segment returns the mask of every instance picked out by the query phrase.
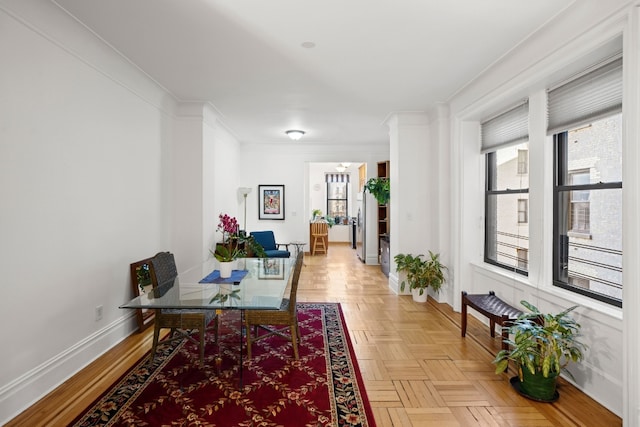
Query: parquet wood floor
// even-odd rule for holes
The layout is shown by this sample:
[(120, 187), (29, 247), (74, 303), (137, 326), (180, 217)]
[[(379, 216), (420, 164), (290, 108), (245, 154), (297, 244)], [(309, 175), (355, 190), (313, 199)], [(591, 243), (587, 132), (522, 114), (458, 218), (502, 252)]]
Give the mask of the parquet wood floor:
[[(498, 337), (491, 339), (487, 326), (470, 316), (467, 337), (460, 338), (460, 316), (447, 305), (430, 300), (425, 304), (414, 303), (410, 296), (397, 296), (388, 289), (388, 280), (381, 272), (379, 266), (364, 265), (357, 258), (355, 252), (345, 244), (331, 244), (327, 255), (306, 256), (299, 284), (298, 300), (309, 302), (340, 302), (347, 322), (376, 422), (379, 427), (446, 426), (562, 426), (609, 427), (622, 425), (622, 420), (564, 380), (559, 386), (560, 399), (552, 404), (534, 402), (518, 395), (509, 384), (509, 374), (495, 375), (491, 361), (501, 345)], [(7, 426), (37, 426), (66, 425), (94, 399), (150, 348), (150, 330), (128, 338), (12, 421)]]

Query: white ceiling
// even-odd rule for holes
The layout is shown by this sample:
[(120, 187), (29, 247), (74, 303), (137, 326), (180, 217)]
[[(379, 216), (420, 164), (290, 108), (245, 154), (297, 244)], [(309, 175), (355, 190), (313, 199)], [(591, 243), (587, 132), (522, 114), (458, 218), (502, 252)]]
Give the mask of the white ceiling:
[[(488, 67), (568, 6), (575, 0), (184, 0), (54, 0), (181, 101), (208, 101), (218, 110), (224, 122), (241, 141), (253, 143), (275, 143), (289, 141), (283, 131), (294, 128), (308, 132), (299, 142), (347, 144), (386, 142), (389, 133), (384, 122), (390, 113), (402, 111), (428, 111), (437, 103), (446, 101)], [(305, 42), (315, 43), (313, 48), (302, 47)]]

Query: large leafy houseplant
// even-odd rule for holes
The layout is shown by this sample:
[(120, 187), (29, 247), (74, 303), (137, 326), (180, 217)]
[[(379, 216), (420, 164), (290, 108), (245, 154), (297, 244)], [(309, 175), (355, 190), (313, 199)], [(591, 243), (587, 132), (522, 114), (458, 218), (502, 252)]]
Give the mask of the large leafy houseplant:
[(374, 196), (374, 197), (380, 205), (384, 205), (388, 204), (390, 197), (390, 182), (388, 178), (384, 177), (377, 177), (375, 178), (370, 178), (365, 185), (364, 189)]
[(422, 254), (415, 256), (411, 254), (397, 254), (394, 258), (396, 265), (396, 272), (406, 272), (406, 279), (401, 282), (400, 288), (403, 292), (408, 282), (409, 290), (418, 289), (418, 295), (422, 295), (430, 285), (437, 293), (445, 281), (444, 271), (448, 268), (439, 261), (439, 254), (429, 251), (429, 257), (424, 259)]
[[(555, 395), (557, 377), (571, 361), (577, 362), (583, 359), (586, 346), (579, 340), (580, 334), (580, 325), (569, 314), (578, 306), (573, 306), (557, 314), (542, 314), (537, 307), (524, 300), (520, 303), (530, 311), (521, 315), (509, 325), (504, 327), (514, 338), (504, 341), (510, 345), (510, 350), (500, 350), (493, 362), (496, 366), (495, 373), (499, 374), (507, 370), (509, 361), (513, 361), (517, 365), (518, 371), (519, 386), (523, 394), (538, 400), (549, 401), (553, 399)], [(570, 372), (566, 371), (571, 376)]]

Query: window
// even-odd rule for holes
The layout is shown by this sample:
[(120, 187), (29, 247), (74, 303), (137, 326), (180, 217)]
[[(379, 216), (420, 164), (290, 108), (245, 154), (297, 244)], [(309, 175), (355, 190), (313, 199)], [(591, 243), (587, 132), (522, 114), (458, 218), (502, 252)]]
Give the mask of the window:
[(525, 271), (528, 271), (528, 250), (526, 249), (521, 249), (521, 248), (517, 250), (517, 254), (518, 268)]
[(518, 150), (518, 174), (527, 174), (528, 172), (528, 150), (524, 150), (520, 149), (522, 150)]
[[(570, 194), (569, 226), (568, 228), (571, 232), (589, 234), (590, 220), (589, 192), (588, 190), (573, 190)], [(588, 185), (590, 181), (589, 171), (569, 171), (568, 181), (571, 186)]]
[(555, 147), (554, 184), (554, 224), (553, 285), (614, 305), (622, 307), (622, 133), (621, 128), (622, 90), (622, 65), (619, 59), (586, 73), (574, 80), (549, 92), (549, 125)]
[(526, 275), (528, 268), (528, 244), (529, 240), (528, 213), (528, 103), (526, 102), (481, 124), (482, 149), (486, 156), (485, 221), (485, 240), (484, 261)]
[(518, 223), (527, 223), (528, 221), (528, 200), (526, 199), (518, 199)]
[[(528, 175), (518, 174), (518, 147), (508, 147), (486, 154), (487, 166), (487, 187), (485, 199), (486, 210), (485, 219), (485, 261), (526, 275), (528, 262), (521, 262), (521, 251), (528, 251)], [(520, 145), (526, 147), (527, 143)]]
[(348, 214), (348, 196), (349, 174), (326, 174), (327, 192), (327, 216), (334, 219), (336, 223), (342, 223)]

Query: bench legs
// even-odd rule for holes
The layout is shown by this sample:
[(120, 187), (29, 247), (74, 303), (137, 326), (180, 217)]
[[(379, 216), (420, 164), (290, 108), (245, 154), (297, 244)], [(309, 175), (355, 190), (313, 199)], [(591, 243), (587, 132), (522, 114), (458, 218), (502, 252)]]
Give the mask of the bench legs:
[[(482, 314), (489, 318), (490, 326), (490, 334), (493, 339), (495, 336), (495, 327), (497, 322), (502, 328), (501, 338), (502, 336), (501, 348), (505, 350), (509, 349), (508, 344), (504, 341), (509, 338), (509, 334), (508, 330), (504, 328), (508, 323), (511, 320), (509, 316), (504, 314), (500, 315), (494, 314), (481, 307), (477, 306), (468, 299), (466, 291), (462, 291), (461, 322), (461, 336), (465, 338), (467, 326), (468, 304)], [(495, 296), (495, 292), (490, 291), (488, 296)]]
[(467, 302), (465, 297), (467, 293), (464, 291), (462, 291), (462, 298), (461, 319), (461, 336), (464, 338), (466, 334), (467, 324)]

